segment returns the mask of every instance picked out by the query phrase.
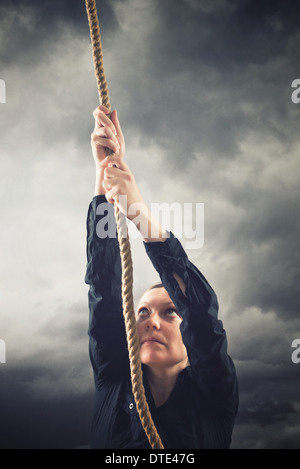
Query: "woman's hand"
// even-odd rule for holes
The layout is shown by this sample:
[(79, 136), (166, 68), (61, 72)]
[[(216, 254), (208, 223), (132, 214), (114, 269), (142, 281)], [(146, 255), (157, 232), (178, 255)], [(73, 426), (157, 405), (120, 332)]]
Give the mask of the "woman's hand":
[(103, 161), (106, 157), (106, 147), (111, 150), (121, 158), (123, 158), (125, 153), (125, 143), (124, 138), (118, 118), (116, 110), (112, 111), (110, 118), (109, 115), (109, 111), (105, 106), (101, 105), (94, 110), (93, 114), (95, 121), (95, 127), (91, 137), (91, 143), (93, 155), (97, 169), (100, 169)]
[[(93, 113), (95, 120), (95, 127), (91, 137), (92, 151), (96, 166), (96, 178), (95, 195), (100, 195), (104, 194), (109, 203), (116, 203), (120, 211), (130, 220), (134, 223), (141, 234), (145, 242), (163, 241), (167, 238), (167, 234), (156, 220), (152, 216), (142, 197), (132, 172), (124, 161), (125, 149), (125, 141), (118, 118), (116, 109), (112, 113), (109, 119), (109, 110), (105, 107), (101, 105)], [(115, 153), (107, 156), (106, 151), (107, 147)]]
[(163, 229), (159, 222), (152, 215), (142, 197), (134, 177), (124, 160), (113, 155), (103, 160), (102, 165), (105, 166), (104, 173), (103, 186), (106, 191), (106, 197), (109, 203), (116, 203), (120, 210), (128, 219), (132, 221), (140, 232), (144, 242), (165, 241), (168, 236), (167, 232)]
[[(128, 208), (133, 204), (144, 204), (144, 203), (132, 173), (124, 161), (125, 145), (124, 138), (118, 118), (116, 109), (111, 114), (111, 119), (108, 115), (110, 111), (103, 105), (97, 107), (93, 114), (95, 119), (95, 127), (91, 137), (93, 155), (96, 166), (96, 177), (98, 177), (98, 186), (101, 184), (107, 199), (109, 203), (117, 203), (121, 211), (126, 215), (128, 214)], [(106, 152), (106, 148), (112, 150), (114, 154), (107, 156)], [(124, 196), (120, 204), (119, 199), (120, 195)]]
[(109, 117), (109, 111), (105, 106), (99, 105), (93, 113), (95, 121), (95, 127), (91, 137), (91, 141), (92, 151), (96, 167), (96, 171), (95, 196), (100, 195), (104, 195), (106, 192), (102, 184), (104, 177), (104, 169), (103, 162), (107, 155), (107, 149), (113, 151), (119, 158), (123, 158), (125, 153), (125, 143), (123, 134), (121, 129), (116, 110), (111, 113), (111, 117)]
[(123, 159), (115, 155), (109, 155), (102, 162), (102, 167), (104, 167), (104, 178), (102, 184), (106, 191), (106, 198), (109, 203), (116, 203), (121, 211), (130, 219), (132, 220), (136, 214), (138, 210), (145, 210), (146, 205), (142, 197), (136, 182), (134, 176), (128, 166)]

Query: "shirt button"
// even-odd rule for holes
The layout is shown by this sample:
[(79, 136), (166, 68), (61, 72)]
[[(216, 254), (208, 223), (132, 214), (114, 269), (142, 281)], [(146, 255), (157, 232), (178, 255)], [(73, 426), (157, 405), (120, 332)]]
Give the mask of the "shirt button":
[(129, 404), (129, 409), (132, 410), (134, 406), (134, 404), (132, 403)]

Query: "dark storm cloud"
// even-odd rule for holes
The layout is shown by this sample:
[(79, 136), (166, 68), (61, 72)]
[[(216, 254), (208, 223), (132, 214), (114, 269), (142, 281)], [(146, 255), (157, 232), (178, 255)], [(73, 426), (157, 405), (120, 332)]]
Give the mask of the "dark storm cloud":
[[(224, 77), (228, 78), (233, 73), (232, 66), (239, 67), (244, 67), (250, 64), (263, 64), (273, 56), (280, 57), (284, 54), (287, 40), (298, 31), (298, 20), (296, 14), (300, 7), (295, 0), (283, 2), (279, 0), (272, 1), (248, 0), (241, 2), (234, 0), (213, 3), (211, 9), (203, 1), (193, 2), (187, 1), (171, 2), (162, 2), (160, 13), (163, 18), (163, 25), (168, 25), (164, 43), (169, 51), (173, 48), (173, 59), (177, 57), (185, 57), (193, 61), (200, 59), (202, 63), (210, 64), (229, 74)], [(177, 35), (175, 47), (171, 48), (172, 38)]]
[(29, 355), (28, 346), (24, 348), (22, 360), (15, 360), (9, 342), (7, 349), (7, 363), (0, 368), (0, 413), (1, 417), (0, 448), (10, 449), (29, 448), (37, 449), (74, 448), (88, 445), (89, 440), (93, 401), (93, 379), (88, 354), (86, 304), (74, 304), (67, 307), (61, 307), (33, 334), (31, 339), (35, 347)]
[[(75, 36), (79, 34), (85, 35), (88, 31), (88, 23), (84, 1), (78, 0), (51, 1), (51, 0), (42, 1), (34, 0), (12, 0), (6, 1), (0, 0), (0, 10), (3, 23), (2, 30), (10, 32), (7, 34), (1, 34), (1, 49), (0, 63), (2, 67), (17, 62), (29, 67), (34, 63), (42, 59), (43, 53), (48, 46), (50, 41), (65, 28), (71, 30)], [(115, 19), (109, 1), (101, 1), (101, 16), (99, 16), (100, 27), (101, 26), (102, 14), (105, 18), (106, 30), (115, 29)]]
[[(239, 358), (236, 362), (239, 380), (240, 394), (240, 402), (233, 441), (233, 448), (252, 448), (256, 449), (269, 448), (299, 448), (299, 398), (298, 391), (300, 383), (298, 369), (291, 361), (291, 350), (290, 345), (284, 336), (284, 330), (279, 328), (277, 333), (257, 331), (258, 340), (255, 340), (255, 333), (250, 334), (254, 337), (253, 341), (249, 338), (248, 344), (242, 345), (239, 351)], [(274, 330), (274, 322), (270, 327)], [(244, 338), (247, 342), (247, 333)]]
[(224, 250), (233, 250), (239, 253), (241, 272), (239, 287), (239, 296), (242, 300), (244, 306), (256, 305), (264, 311), (275, 311), (283, 318), (293, 317), (297, 318), (299, 314), (300, 291), (299, 286), (300, 273), (298, 260), (300, 255), (298, 234), (300, 230), (299, 221), (297, 214), (299, 202), (299, 192), (296, 188), (292, 192), (280, 190), (275, 186), (274, 188), (266, 187), (259, 189), (257, 185), (257, 178), (252, 178), (239, 196), (233, 188), (232, 195), (228, 194), (228, 198), (232, 200), (235, 205), (243, 208), (243, 216), (223, 229), (221, 238), (219, 242)]
[(249, 400), (246, 406), (240, 406), (240, 410), (237, 419), (234, 434), (234, 440), (232, 448), (249, 449), (295, 449), (299, 448), (299, 432), (297, 427), (299, 419), (299, 413), (294, 410), (292, 403), (286, 401), (276, 402), (267, 398), (265, 401), (261, 401)]
[[(88, 391), (79, 394), (75, 388), (63, 394), (57, 386), (62, 374), (67, 372), (62, 368), (54, 371), (51, 367), (39, 366), (35, 366), (28, 363), (23, 363), (15, 367), (10, 366), (7, 370), (0, 369), (1, 384), (0, 389), (0, 403), (1, 429), (0, 448), (5, 449), (63, 449), (86, 445), (89, 440), (93, 400), (93, 394)], [(31, 383), (42, 378), (46, 376), (48, 389), (48, 399), (41, 393), (33, 392)]]
[[(231, 158), (238, 153), (240, 140), (253, 130), (274, 134), (289, 140), (292, 123), (291, 116), (287, 116), (287, 107), (290, 102), (290, 83), (298, 71), (294, 58), (293, 42), (297, 33), (297, 16), (298, 6), (296, 2), (218, 2), (216, 8), (206, 11), (204, 2), (164, 2), (156, 3), (155, 13), (159, 19), (149, 38), (149, 48), (142, 52), (147, 55), (147, 61), (135, 62), (134, 52), (129, 56), (136, 73), (132, 82), (134, 100), (132, 104), (143, 139), (154, 138), (166, 150), (166, 163), (174, 170), (180, 170), (183, 153), (187, 162), (192, 159), (196, 150), (209, 152), (212, 157)], [(249, 113), (242, 104), (257, 106), (256, 112)], [(135, 34), (132, 30), (131, 37), (137, 53), (139, 44), (134, 43)]]
[(277, 422), (282, 422), (287, 420), (290, 414), (295, 412), (294, 405), (290, 402), (284, 402), (276, 403), (271, 400), (256, 402), (251, 398), (244, 407), (244, 409), (239, 409), (239, 422), (242, 423), (246, 422), (249, 423), (254, 422), (263, 427), (273, 424)]
[[(234, 440), (238, 447), (243, 448), (284, 448), (286, 449), (299, 447), (299, 432), (298, 428), (299, 418), (298, 395), (297, 390), (299, 387), (299, 375), (296, 368), (292, 364), (278, 367), (275, 364), (267, 366), (262, 366), (258, 363), (252, 366), (239, 364), (240, 400), (240, 404), (239, 411), (236, 422), (236, 430)], [(243, 370), (246, 370), (247, 377), (243, 375)], [(247, 436), (244, 440), (245, 432), (247, 428)]]

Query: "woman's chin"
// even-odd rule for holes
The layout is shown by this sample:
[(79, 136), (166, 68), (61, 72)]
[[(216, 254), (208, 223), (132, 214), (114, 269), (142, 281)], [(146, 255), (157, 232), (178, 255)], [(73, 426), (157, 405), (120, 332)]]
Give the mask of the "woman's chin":
[(152, 366), (162, 366), (164, 362), (163, 357), (156, 353), (151, 352), (149, 353), (145, 353), (141, 354), (141, 363), (145, 365)]

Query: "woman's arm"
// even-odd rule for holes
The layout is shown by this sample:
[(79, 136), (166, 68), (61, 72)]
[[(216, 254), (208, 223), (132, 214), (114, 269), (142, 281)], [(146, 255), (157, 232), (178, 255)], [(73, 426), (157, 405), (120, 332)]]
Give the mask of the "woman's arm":
[[(90, 342), (90, 355), (96, 380), (99, 384), (104, 379), (118, 376), (122, 373), (128, 373), (128, 353), (124, 322), (122, 311), (121, 284), (121, 267), (119, 246), (116, 232), (113, 203), (117, 203), (120, 207), (137, 226), (141, 231), (145, 241), (163, 241), (166, 233), (153, 218), (142, 198), (134, 178), (124, 160), (125, 144), (123, 135), (116, 111), (112, 111), (110, 119), (108, 109), (100, 105), (94, 112), (95, 127), (91, 137), (92, 150), (95, 163), (95, 196), (89, 207), (87, 226), (87, 267), (85, 279), (86, 283), (90, 285), (88, 296), (90, 313), (89, 330)], [(140, 224), (133, 214), (133, 209), (139, 213)], [(106, 148), (112, 150), (115, 154), (107, 157)], [(103, 230), (105, 223), (108, 228), (106, 234)], [(125, 206), (121, 196), (126, 198)]]
[(88, 297), (90, 315), (89, 316), (89, 345), (90, 357), (94, 372), (96, 384), (100, 384), (102, 379), (117, 378), (122, 373), (127, 371), (128, 361), (128, 355), (126, 337), (122, 309), (121, 286), (121, 272), (120, 251), (117, 237), (102, 236), (98, 228), (103, 220), (110, 226), (115, 226), (113, 207), (107, 203), (104, 195), (94, 197), (90, 204), (87, 219), (87, 261), (85, 281), (89, 286)]
[[(183, 341), (187, 349), (192, 374), (202, 392), (216, 407), (216, 411), (222, 409), (229, 421), (233, 419), (237, 411), (238, 401), (238, 388), (235, 368), (232, 360), (228, 354), (226, 333), (223, 327), (222, 321), (218, 319), (218, 301), (214, 291), (206, 279), (194, 264), (190, 262), (187, 255), (178, 239), (170, 232), (170, 236), (165, 243), (145, 243), (145, 249), (154, 267), (157, 271), (163, 284), (183, 319), (180, 327)], [(185, 295), (174, 278), (174, 272), (185, 283)]]
[[(132, 221), (140, 232), (144, 242), (146, 243), (161, 242), (165, 242), (169, 235), (167, 231), (163, 229), (158, 220), (154, 217), (144, 201), (136, 182), (134, 176), (123, 159), (114, 155), (105, 158), (102, 162), (101, 169), (101, 176), (99, 172), (96, 188), (101, 184), (105, 191), (107, 200), (111, 203), (116, 203), (122, 213), (126, 215), (128, 219)], [(185, 295), (186, 286), (182, 278), (175, 272), (173, 274), (183, 294)], [(115, 114), (115, 126), (120, 129), (120, 125)]]
[[(121, 373), (129, 373), (127, 343), (122, 308), (121, 285), (121, 270), (120, 251), (115, 226), (114, 207), (108, 203), (105, 195), (106, 191), (102, 184), (104, 177), (104, 169), (103, 162), (106, 157), (106, 148), (110, 148), (123, 157), (125, 148), (123, 135), (120, 128), (115, 126), (108, 116), (108, 111), (104, 106), (100, 106), (94, 111), (95, 127), (91, 137), (92, 150), (95, 162), (95, 172), (96, 176), (95, 195), (89, 207), (87, 219), (87, 264), (85, 282), (90, 286), (88, 295), (90, 315), (89, 322), (89, 345), (91, 362), (93, 366), (96, 385), (101, 383), (101, 379), (111, 379), (119, 377)], [(115, 122), (117, 112), (113, 111), (112, 116)], [(100, 226), (109, 228), (109, 230), (98, 229)]]

